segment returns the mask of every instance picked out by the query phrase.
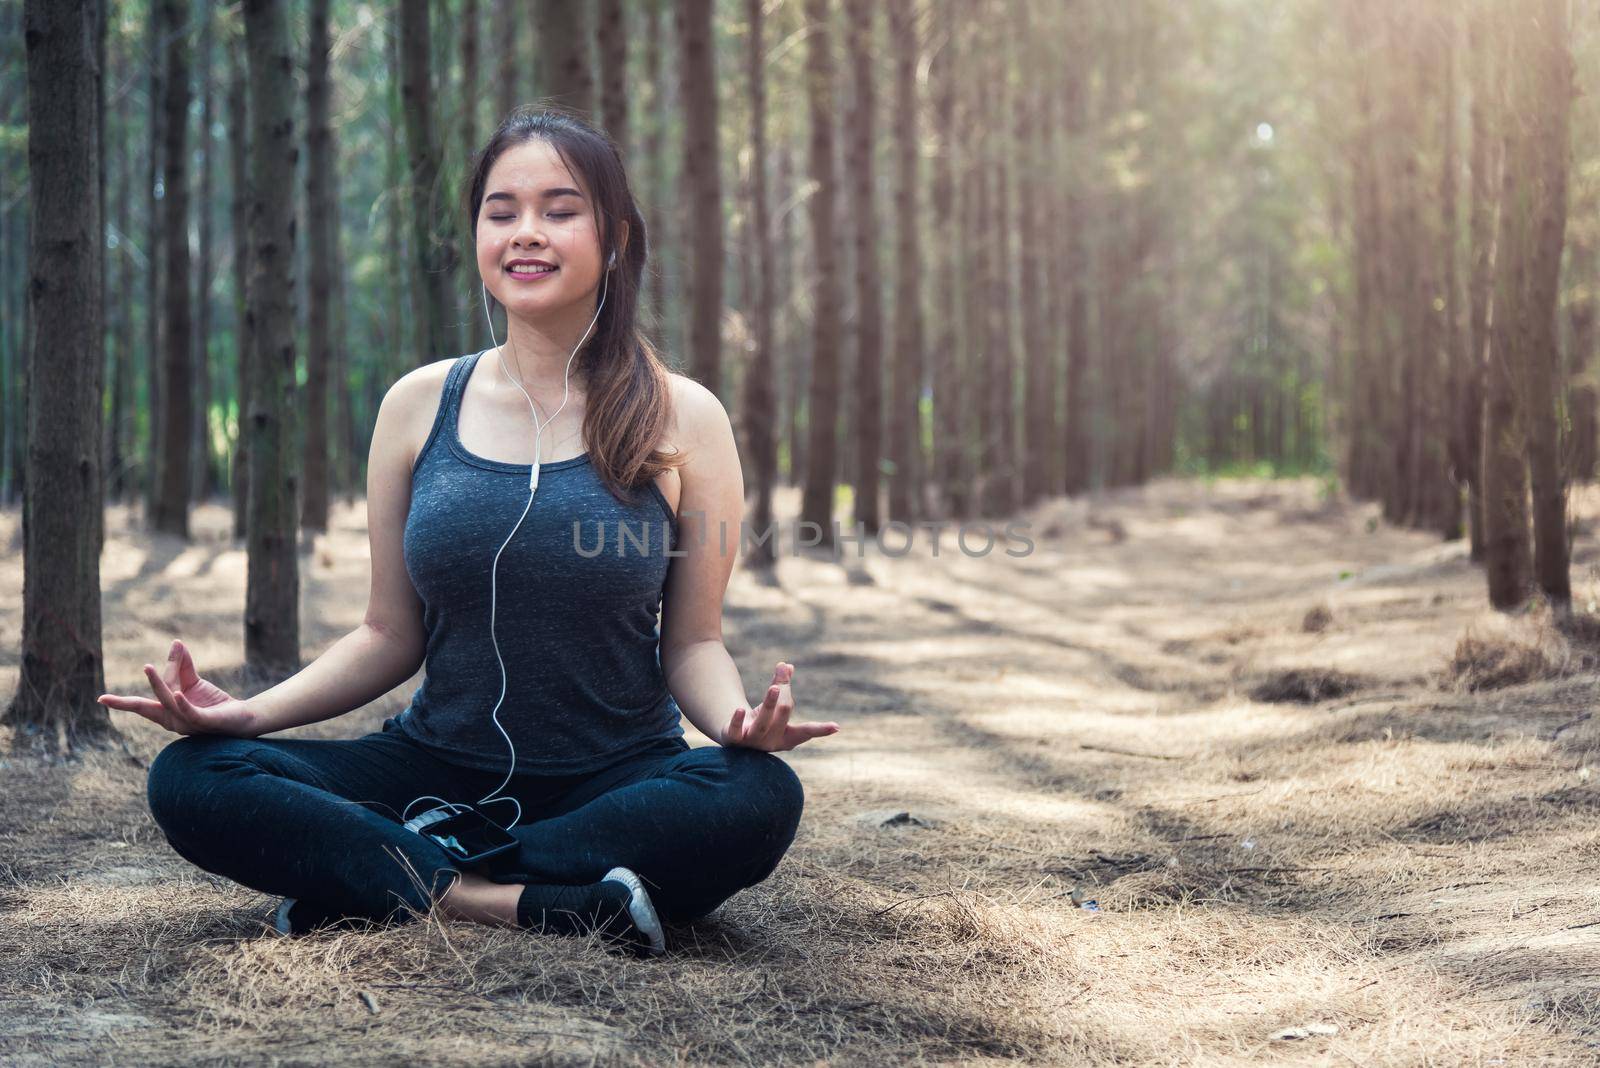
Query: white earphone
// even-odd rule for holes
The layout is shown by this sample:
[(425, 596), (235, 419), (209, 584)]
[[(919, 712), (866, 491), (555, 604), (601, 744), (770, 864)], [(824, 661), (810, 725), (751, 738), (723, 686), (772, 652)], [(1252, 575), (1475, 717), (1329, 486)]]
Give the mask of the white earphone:
[[(500, 794), (514, 775), (516, 757), (514, 744), (510, 736), (498, 719), (498, 710), (504, 699), (507, 687), (507, 676), (495, 633), (496, 582), (499, 558), (530, 509), (539, 479), (541, 441), (543, 429), (550, 424), (564, 407), (569, 395), (568, 377), (572, 360), (588, 339), (606, 299), (609, 271), (616, 263), (616, 252), (613, 248), (608, 258), (606, 271), (602, 275), (602, 288), (595, 314), (584, 334), (570, 355), (564, 373), (563, 400), (554, 413), (541, 424), (532, 401), (519, 379), (512, 379), (528, 402), (536, 433), (534, 451), (529, 480), (529, 500), (515, 526), (497, 551), (491, 569), (491, 608), (489, 632), (502, 675), (502, 690), (491, 715), (491, 719), (506, 741), (512, 758), (506, 776), (496, 788), (476, 803), (480, 806), (498, 802), (510, 802), (515, 807), (515, 817), (504, 827), (508, 830), (521, 821), (521, 807), (516, 798)], [(441, 802), (433, 811), (444, 808), (452, 812), (468, 807), (434, 796), (426, 795), (412, 800), (402, 815), (402, 822), (406, 822), (411, 807), (421, 800), (433, 800)], [(495, 337), (489, 308), (486, 284), (482, 284), (483, 305), (492, 341)], [(501, 344), (496, 343), (496, 354), (505, 373)], [(507, 343), (511, 343), (508, 321)]]

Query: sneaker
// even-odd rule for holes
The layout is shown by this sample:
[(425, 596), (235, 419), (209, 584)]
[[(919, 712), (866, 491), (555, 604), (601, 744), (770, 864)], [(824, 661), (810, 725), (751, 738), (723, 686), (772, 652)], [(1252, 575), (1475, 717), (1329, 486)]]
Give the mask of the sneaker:
[(628, 868), (619, 866), (608, 871), (601, 881), (621, 883), (629, 892), (628, 913), (638, 934), (643, 936), (644, 944), (639, 947), (648, 955), (659, 956), (665, 953), (665, 937), (660, 920), (647, 891), (638, 875)]
[(285, 897), (277, 908), (273, 917), (273, 928), (280, 936), (289, 936), (298, 933), (294, 928), (291, 914), (297, 903), (297, 899)]
[(302, 935), (323, 927), (337, 927), (343, 929), (354, 929), (362, 922), (354, 918), (328, 913), (312, 903), (293, 898), (284, 898), (273, 914), (272, 925), (275, 933), (286, 937)]
[(525, 884), (518, 902), (518, 924), (523, 928), (543, 934), (582, 936), (597, 932), (604, 936), (608, 946), (624, 948), (639, 956), (658, 955), (665, 950), (665, 942), (656, 913), (638, 876), (628, 868), (613, 868), (600, 882), (582, 885)]

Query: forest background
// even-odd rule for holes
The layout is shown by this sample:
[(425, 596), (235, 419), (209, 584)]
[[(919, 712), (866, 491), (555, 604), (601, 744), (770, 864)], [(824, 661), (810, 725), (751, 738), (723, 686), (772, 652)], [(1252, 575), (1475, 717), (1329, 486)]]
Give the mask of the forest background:
[[(1591, 928), (1593, 703), (1600, 662), (1595, 534), (1600, 256), (1600, 12), (1589, 0), (1128, 0), (404, 0), (393, 5), (335, 0), (0, 0), (0, 503), (13, 596), (0, 600), (10, 788), (45, 834), (0, 865), (26, 975), (46, 994), (108, 996), (91, 941), (64, 940), (57, 875), (127, 907), (103, 932), (130, 962), (182, 961), (165, 979), (182, 1012), (237, 1028), (265, 1004), (269, 1029), (289, 1026), (308, 961), (290, 982), (271, 951), (249, 949), (242, 901), (166, 867), (128, 772), (95, 753), (108, 745), (141, 767), (158, 739), (93, 702), (107, 688), (101, 605), (123, 674), (155, 634), (194, 625), (244, 692), (286, 676), (346, 626), (340, 605), (359, 595), (364, 463), (380, 398), (410, 368), (490, 346), (459, 201), (472, 153), (514, 106), (548, 101), (589, 114), (616, 140), (651, 232), (644, 324), (672, 366), (715, 390), (735, 420), (752, 517), (796, 516), (822, 525), (1033, 518), (1041, 553), (968, 589), (927, 561), (844, 569), (752, 552), (729, 604), (743, 647), (781, 656), (801, 635), (816, 654), (818, 708), (878, 714), (862, 742), (920, 700), (945, 735), (939, 761), (871, 786), (808, 754), (822, 792), (791, 878), (733, 915), (701, 978), (732, 1004), (746, 996), (736, 964), (775, 901), (810, 909), (804, 935), (763, 929), (788, 990), (752, 996), (776, 1013), (819, 1013), (783, 1041), (715, 1026), (683, 1032), (669, 1010), (621, 1025), (621, 985), (590, 1041), (614, 1053), (645, 1034), (658, 1055), (1158, 1058), (1163, 1039), (1138, 1025), (1187, 974), (1229, 974), (1281, 1023), (1305, 1022), (1314, 973), (1357, 983), (1332, 1009), (1348, 1056), (1373, 1061), (1461, 1038), (1469, 1052), (1591, 1055), (1600, 1013), (1593, 962), (1565, 932)], [(1089, 937), (1050, 903), (971, 904), (966, 889), (1013, 891), (1037, 874), (1077, 909), (1085, 886), (1126, 919), (1183, 925), (1190, 904), (1224, 905), (1158, 962), (1088, 1016), (1059, 1013), (1058, 982), (1106, 981), (1106, 961), (1148, 930), (1113, 919)], [(919, 966), (940, 991), (954, 989), (977, 945), (995, 951), (971, 991), (1004, 990), (1006, 968), (1036, 976), (1012, 1016), (953, 1000), (924, 1028), (916, 1004), (867, 993)], [(849, 946), (849, 926), (890, 940), (838, 989), (797, 994), (812, 945)], [(441, 944), (420, 936), (357, 950), (364, 991), (439, 967)], [(1419, 883), (1476, 873), (1493, 839), (1498, 920), (1475, 927)], [(490, 940), (452, 982), (489, 1001), (527, 985), (528, 957)], [(963, 695), (948, 708), (871, 642), (899, 627), (939, 652), (926, 670)], [(1273, 1032), (1207, 1017), (1197, 1009), (1174, 1032), (1188, 1051), (1236, 1050)], [(1528, 894), (1553, 927), (1538, 967), (1512, 952)], [(66, 846), (114, 829), (138, 863), (91, 866)], [(129, 918), (177, 885), (205, 899), (179, 921)], [(23, 753), (88, 760), (67, 788)], [(994, 859), (1006, 846), (1061, 863), (1019, 876)], [(1339, 928), (1352, 901), (1406, 931)], [(47, 1038), (0, 1016), (0, 1041), (46, 1050)], [(1287, 948), (1274, 963), (1238, 950), (1240, 929)], [(1495, 947), (1452, 956), (1444, 918)], [(561, 1006), (593, 975), (567, 970), (544, 993)], [(1497, 982), (1523, 1000), (1511, 1016), (1475, 1000)], [(1000, 797), (1015, 822), (961, 839)], [(1190, 750), (1164, 753), (1177, 713), (1193, 715)], [(1372, 979), (1371, 961), (1408, 971), (1408, 994)], [(855, 821), (911, 797), (922, 818)], [(1071, 727), (1076, 764), (1040, 754)], [(415, 1057), (430, 1039), (407, 1031), (385, 1050)], [(1063, 965), (1063, 930), (1088, 947)], [(879, 834), (946, 834), (939, 847)], [(1259, 828), (1291, 810), (1261, 854)], [(110, 1041), (80, 1018), (85, 1050)], [(207, 931), (236, 940), (208, 957)]]

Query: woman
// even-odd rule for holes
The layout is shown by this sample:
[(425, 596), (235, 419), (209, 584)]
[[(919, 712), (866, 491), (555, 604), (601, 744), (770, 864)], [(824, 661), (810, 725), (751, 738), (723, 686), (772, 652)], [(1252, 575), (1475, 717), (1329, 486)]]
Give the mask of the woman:
[[(275, 926), (290, 934), (346, 918), (397, 919), (437, 910), (446, 917), (578, 934), (597, 929), (642, 953), (664, 952), (660, 920), (691, 920), (770, 875), (794, 838), (804, 795), (794, 771), (773, 753), (837, 731), (837, 723), (792, 723), (791, 666), (780, 661), (762, 700), (750, 706), (721, 635), (721, 606), (738, 548), (744, 486), (728, 416), (712, 392), (667, 370), (635, 325), (647, 236), (615, 146), (592, 126), (559, 111), (520, 110), (505, 120), (478, 156), (466, 199), (484, 297), (505, 307), (508, 337), (493, 349), (415, 369), (391, 387), (379, 408), (370, 455), (367, 505), (373, 581), (364, 623), (293, 677), (257, 696), (239, 700), (200, 678), (184, 644), (174, 640), (164, 673), (144, 665), (157, 699), (103, 695), (100, 703), (140, 714), (181, 735), (151, 765), (148, 790), (152, 813), (177, 852), (200, 867), (284, 899)], [(474, 806), (516, 836), (514, 850), (480, 864), (463, 864), (403, 823), (428, 805), (443, 812)], [(407, 709), (372, 735), (350, 740), (265, 739), (261, 736), (363, 707), (422, 667), (426, 676)], [(679, 711), (718, 746), (690, 749)]]

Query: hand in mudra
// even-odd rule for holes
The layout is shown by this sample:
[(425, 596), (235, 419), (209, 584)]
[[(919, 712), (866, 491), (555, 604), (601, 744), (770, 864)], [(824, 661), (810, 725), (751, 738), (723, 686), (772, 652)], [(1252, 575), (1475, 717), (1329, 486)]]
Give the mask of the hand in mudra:
[(158, 700), (140, 697), (104, 694), (97, 699), (103, 706), (136, 713), (173, 732), (185, 735), (202, 734), (250, 736), (255, 717), (246, 704), (198, 675), (188, 650), (179, 639), (173, 641), (164, 671), (158, 673), (152, 665), (144, 664), (144, 671)]
[(761, 705), (753, 714), (743, 707), (736, 708), (728, 726), (724, 729), (721, 743), (725, 746), (739, 746), (769, 751), (790, 750), (808, 740), (836, 733), (840, 728), (837, 723), (829, 722), (790, 723), (794, 703), (789, 684), (793, 676), (793, 665), (780, 661)]

